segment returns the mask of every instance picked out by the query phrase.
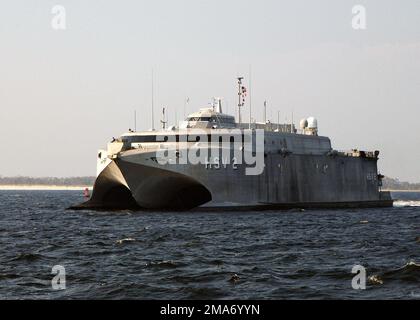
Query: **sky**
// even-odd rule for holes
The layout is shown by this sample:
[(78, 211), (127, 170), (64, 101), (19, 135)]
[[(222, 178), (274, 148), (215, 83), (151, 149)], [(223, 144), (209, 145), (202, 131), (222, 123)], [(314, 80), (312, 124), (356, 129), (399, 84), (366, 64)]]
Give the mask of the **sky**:
[[(0, 0), (0, 175), (57, 176), (61, 177), (95, 175), (97, 149), (104, 148), (108, 142), (134, 126), (134, 110), (137, 110), (137, 129), (151, 129), (152, 69), (154, 76), (155, 124), (157, 128), (162, 106), (167, 108), (170, 123), (182, 119), (184, 112), (184, 101), (188, 96), (187, 113), (208, 105), (214, 97), (223, 97), (224, 111), (236, 115), (237, 93), (236, 76), (244, 76), (247, 86), (251, 77), (252, 116), (261, 122), (263, 118), (263, 101), (268, 101), (267, 116), (276, 122), (278, 111), (282, 121), (298, 120), (311, 116), (317, 117), (320, 135), (330, 136), (334, 149), (380, 150), (379, 170), (385, 175), (412, 182), (420, 182), (420, 1), (416, 0), (305, 0), (282, 1), (278, 0), (175, 0), (140, 1), (68, 0)], [(366, 28), (358, 31), (352, 27), (354, 5), (363, 5), (366, 10)], [(66, 13), (66, 30), (54, 30), (52, 7), (62, 5)], [(249, 103), (243, 108), (243, 118), (248, 119)]]

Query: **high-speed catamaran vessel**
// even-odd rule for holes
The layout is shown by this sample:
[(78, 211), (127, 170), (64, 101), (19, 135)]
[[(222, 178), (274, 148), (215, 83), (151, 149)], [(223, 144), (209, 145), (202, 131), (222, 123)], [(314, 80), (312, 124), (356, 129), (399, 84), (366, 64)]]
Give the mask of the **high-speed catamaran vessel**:
[(341, 151), (333, 149), (329, 138), (318, 135), (318, 122), (312, 117), (302, 120), (298, 129), (292, 124), (272, 123), (268, 121), (260, 123), (241, 123), (240, 108), (243, 104), (244, 89), (239, 78), (239, 122), (232, 116), (222, 112), (221, 100), (188, 116), (178, 127), (166, 127), (164, 120), (162, 129), (139, 132), (130, 131), (109, 143), (106, 150), (99, 150), (97, 157), (97, 175), (91, 199), (73, 209), (141, 209), (164, 210), (188, 210), (196, 208), (232, 210), (250, 209), (307, 208), (384, 207), (392, 206), (393, 202), (390, 193), (381, 191), (382, 175), (378, 173), (377, 166), (379, 151), (370, 152), (357, 150)]

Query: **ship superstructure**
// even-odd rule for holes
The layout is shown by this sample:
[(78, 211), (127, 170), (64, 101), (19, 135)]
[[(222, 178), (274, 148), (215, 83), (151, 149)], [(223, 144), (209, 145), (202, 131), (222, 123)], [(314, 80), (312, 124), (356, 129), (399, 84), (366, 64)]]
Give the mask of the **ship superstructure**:
[[(319, 136), (317, 120), (312, 117), (302, 120), (297, 130), (293, 124), (265, 123), (236, 123), (234, 117), (223, 113), (220, 99), (213, 107), (202, 108), (197, 112), (191, 114), (179, 125), (156, 131), (129, 132), (108, 144), (108, 149), (98, 151), (97, 177), (91, 199), (77, 208), (109, 208), (122, 209), (129, 208), (186, 210), (199, 207), (204, 208), (240, 209), (338, 207), (371, 207), (392, 205), (391, 195), (380, 190), (382, 176), (378, 172), (377, 165), (379, 151), (367, 152), (357, 150), (339, 151), (332, 148), (330, 138)], [(247, 162), (243, 159), (253, 159), (255, 163)]]

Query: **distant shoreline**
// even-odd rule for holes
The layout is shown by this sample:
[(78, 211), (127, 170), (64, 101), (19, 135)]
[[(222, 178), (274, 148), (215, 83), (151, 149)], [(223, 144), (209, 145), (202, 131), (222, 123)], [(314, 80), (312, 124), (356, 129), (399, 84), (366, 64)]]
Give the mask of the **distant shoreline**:
[[(54, 191), (54, 190), (58, 191), (63, 190), (83, 190), (87, 188), (92, 191), (93, 187), (94, 186), (88, 185), (72, 186), (50, 185), (0, 185), (0, 190), (35, 190), (46, 191), (50, 190)], [(420, 192), (420, 189), (418, 190), (394, 189), (384, 189), (381, 191), (390, 192)]]
[(390, 192), (420, 192), (420, 190), (412, 190), (396, 189), (385, 189), (381, 191)]
[(0, 185), (0, 190), (38, 190), (43, 191), (54, 190), (58, 191), (63, 190), (83, 190), (87, 188), (92, 191), (93, 186), (68, 186), (48, 185)]

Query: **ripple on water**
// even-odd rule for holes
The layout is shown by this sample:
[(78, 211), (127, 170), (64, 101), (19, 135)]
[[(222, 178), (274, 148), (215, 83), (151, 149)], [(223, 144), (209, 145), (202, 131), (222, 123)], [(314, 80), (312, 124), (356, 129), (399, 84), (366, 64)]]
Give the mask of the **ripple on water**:
[(19, 253), (19, 254), (10, 260), (11, 261), (15, 261), (30, 262), (39, 260), (43, 258), (44, 257), (40, 254), (30, 253)]

